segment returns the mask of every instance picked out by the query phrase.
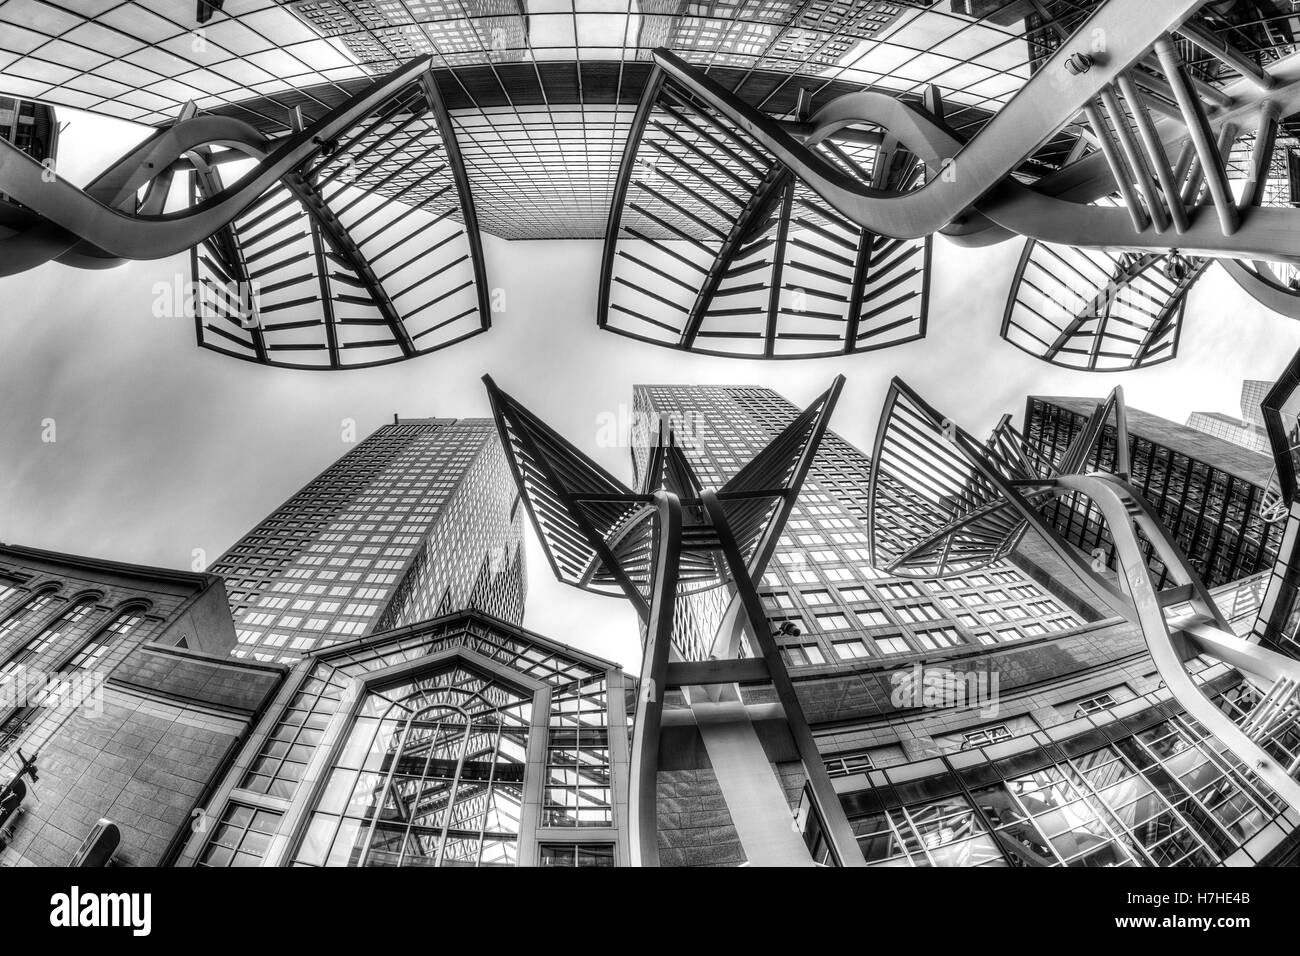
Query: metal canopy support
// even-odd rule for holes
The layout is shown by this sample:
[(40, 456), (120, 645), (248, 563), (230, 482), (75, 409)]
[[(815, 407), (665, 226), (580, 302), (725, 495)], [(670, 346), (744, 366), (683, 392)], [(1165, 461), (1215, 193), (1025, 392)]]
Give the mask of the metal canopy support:
[(785, 195), (790, 183), (789, 172), (779, 166), (773, 166), (767, 172), (738, 214), (733, 226), (723, 241), (712, 262), (687, 316), (680, 337), (681, 347), (689, 349), (694, 345), (706, 313), (710, 308), (722, 282), (731, 268), (737, 253), (752, 237), (756, 227), (770, 216), (773, 197)]
[[(651, 457), (640, 494), (632, 491), (593, 463), (485, 377), (495, 417), (515, 481), (558, 579), (603, 594), (615, 586), (634, 603), (643, 622), (643, 680), (634, 720), (632, 779), (634, 859), (643, 865), (657, 864), (657, 815), (655, 797), (664, 694), (670, 684), (678, 598), (701, 588), (728, 587), (746, 615), (763, 658), (763, 675), (773, 681), (836, 860), (843, 865), (861, 865), (862, 857), (820, 758), (762, 611), (756, 588), (793, 507), (843, 385), (842, 375), (718, 491), (700, 490), (700, 482), (669, 432)], [(720, 774), (732, 767), (743, 779), (762, 779), (752, 732), (733, 734), (719, 725), (708, 732), (709, 747), (741, 746), (714, 764)], [(755, 675), (754, 660), (710, 661), (700, 675), (711, 688)], [(724, 723), (750, 720), (734, 691), (725, 714), (712, 710), (698, 716), (725, 717)], [(771, 814), (756, 812), (749, 834), (771, 834)], [(790, 841), (782, 839), (781, 859), (789, 859)], [(677, 669), (677, 681), (696, 673)]]
[[(1239, 725), (1204, 693), (1184, 664), (1199, 655), (1214, 658), (1271, 687), (1264, 700), (1300, 713), (1300, 662), (1234, 635), (1201, 581), (1152, 509), (1123, 476), (1096, 472), (1081, 475), (1092, 447), (1113, 410), (1120, 449), (1128, 443), (1122, 392), (1118, 389), (1099, 407), (1063, 459), (1056, 474), (1043, 478), (1007, 482), (1004, 462), (991, 446), (982, 446), (954, 426), (951, 440), (971, 467), (998, 488), (1003, 499), (1040, 533), (1055, 552), (1118, 613), (1139, 626), (1161, 677), (1179, 705), (1211, 731), (1235, 757), (1255, 773), (1295, 811), (1300, 813), (1300, 786), (1291, 775), (1300, 768), (1300, 760), (1284, 765), (1263, 749), (1271, 718), (1267, 714)], [(1128, 593), (1104, 579), (1083, 554), (1059, 537), (1034, 500), (1044, 491), (1086, 496), (1101, 513), (1114, 541)], [(1175, 584), (1163, 590), (1155, 588), (1138, 537), (1150, 543)], [(904, 391), (930, 422), (948, 422), (896, 379), (893, 391)], [(1116, 468), (1127, 470), (1127, 455), (1118, 451)]]
[[(1300, 663), (1242, 639), (1233, 634), (1196, 573), (1138, 492), (1119, 477), (1097, 475), (1061, 477), (1060, 486), (1086, 495), (1101, 512), (1115, 543), (1119, 560), (1148, 649), (1162, 679), (1179, 704), (1283, 799), (1294, 813), (1300, 813), (1300, 783), (1252, 737), (1249, 726), (1241, 727), (1207, 696), (1184, 665), (1200, 652), (1272, 683), (1289, 682), (1291, 697), (1300, 678)], [(1169, 598), (1153, 586), (1138, 540), (1139, 532), (1154, 548), (1176, 583)], [(1169, 620), (1165, 608), (1189, 600), (1194, 611), (1189, 618)], [(1074, 566), (1091, 567), (1076, 556)]]
[[(200, 346), (240, 359), (293, 368), (367, 367), (425, 354), (486, 330), (490, 324), (490, 299), (469, 186), (448, 113), (442, 108), (425, 57), (411, 61), (355, 93), (308, 126), (296, 112), (289, 134), (275, 141), (243, 121), (185, 110), (175, 122), (130, 151), (81, 191), (62, 180), (44, 183), (46, 171), (10, 144), (0, 142), (0, 189), (24, 203), (33, 227), (1, 241), (0, 273), (30, 267), (34, 258), (52, 258), (77, 267), (100, 268), (116, 260), (159, 258), (190, 247), (194, 285), (215, 292), (199, 298), (196, 331)], [(191, 208), (171, 213), (163, 207), (174, 175), (193, 174)], [(215, 167), (234, 156), (255, 161), (254, 168), (233, 185), (223, 185)], [(252, 323), (240, 307), (256, 286), (260, 313)]]
[(474, 273), (480, 317), (484, 328), (490, 327), (492, 312), (481, 236), (473, 194), (453, 122), (430, 70), (420, 75), (420, 82), (433, 114), (445, 148), (446, 156), (455, 184), (464, 228), (467, 236)]
[[(886, 242), (846, 220), (732, 122), (702, 104), (692, 92), (658, 70), (642, 98), (621, 167), (606, 232), (598, 306), (600, 327), (638, 340), (704, 354), (774, 359), (846, 354), (903, 344), (925, 335), (931, 246), (928, 241)], [(884, 181), (906, 189), (916, 182), (919, 167), (889, 139), (848, 128), (819, 136), (814, 145), (863, 182)], [(854, 268), (863, 256), (873, 259), (871, 270)], [(797, 281), (798, 297), (785, 296)]]
[(643, 651), (640, 683), (633, 725), (629, 803), (631, 856), (638, 866), (659, 866), (657, 815), (657, 773), (664, 698), (668, 685), (668, 675), (682, 538), (682, 512), (680, 500), (669, 492), (655, 492), (656, 522), (650, 609), (643, 627)]
[(769, 625), (749, 569), (731, 532), (725, 509), (715, 492), (704, 491), (702, 502), (716, 532), (731, 577), (742, 603), (750, 631), (765, 663), (801, 760), (812, 795), (837, 862), (842, 866), (861, 866), (865, 863), (842, 805), (830, 780)]

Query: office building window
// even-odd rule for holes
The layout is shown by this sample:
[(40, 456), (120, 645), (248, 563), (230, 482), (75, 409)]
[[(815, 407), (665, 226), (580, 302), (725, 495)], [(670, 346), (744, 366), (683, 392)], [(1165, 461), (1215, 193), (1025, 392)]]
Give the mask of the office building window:
[(208, 867), (253, 867), (261, 864), (282, 816), (278, 811), (232, 803), (228, 807), (202, 854), (198, 865)]
[(540, 849), (540, 865), (551, 867), (613, 867), (615, 863), (615, 848), (613, 843), (601, 843), (599, 844), (541, 844)]
[(825, 658), (819, 646), (815, 644), (805, 645), (784, 645), (780, 649), (790, 667), (806, 666), (824, 664)]
[(833, 645), (837, 657), (842, 660), (864, 659), (870, 656), (869, 652), (864, 641), (860, 639), (855, 639), (844, 641), (836, 641)]
[(833, 778), (846, 776), (857, 773), (864, 773), (875, 768), (869, 751), (856, 751), (836, 755), (826, 759), (825, 764), (828, 775)]
[(963, 741), (962, 750), (983, 746), (1003, 740), (1010, 739), (1013, 735), (1009, 728), (1004, 725), (999, 724), (968, 731), (962, 734)]
[(886, 654), (906, 653), (911, 651), (911, 647), (906, 642), (901, 635), (874, 638), (874, 642), (881, 653)]

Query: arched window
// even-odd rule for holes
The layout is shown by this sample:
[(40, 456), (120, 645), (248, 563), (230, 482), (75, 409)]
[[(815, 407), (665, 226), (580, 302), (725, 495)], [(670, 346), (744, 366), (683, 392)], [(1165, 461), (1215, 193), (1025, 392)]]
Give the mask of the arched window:
[[(0, 682), (4, 682), (18, 669), (46, 650), (73, 627), (81, 623), (93, 612), (97, 598), (93, 596), (87, 596), (75, 600), (67, 608), (0, 666)], [(34, 602), (30, 602), (24, 607), (29, 607)], [(11, 619), (5, 622), (6, 626), (10, 623)], [(47, 598), (53, 595), (42, 595)]]
[(0, 625), (0, 641), (14, 632), (20, 624), (46, 609), (54, 601), (54, 588), (34, 593), (27, 601), (13, 611)]
[(516, 864), (532, 697), (459, 665), (368, 693), (341, 751), (331, 768), (297, 858), (299, 864), (334, 866), (483, 866)]
[(0, 603), (3, 603), (17, 591), (17, 585), (12, 581), (0, 577)]
[(137, 606), (119, 611), (113, 619), (90, 638), (60, 670), (64, 673), (77, 670), (91, 670), (100, 662), (107, 653), (111, 646), (119, 642), (142, 622), (144, 617), (144, 608)]

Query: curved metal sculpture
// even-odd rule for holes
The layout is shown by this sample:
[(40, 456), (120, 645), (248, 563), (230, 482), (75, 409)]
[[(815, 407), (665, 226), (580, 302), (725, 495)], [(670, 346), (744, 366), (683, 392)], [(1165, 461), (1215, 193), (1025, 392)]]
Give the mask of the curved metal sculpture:
[[(1267, 95), (1250, 79), (1229, 85), (1220, 96), (1230, 104), (1210, 115), (1165, 36), (1201, 4), (1190, 0), (1134, 7), (1110, 0), (1081, 25), (1076, 38), (1102, 31), (1109, 39), (1106, 60), (1070, 78), (1063, 63), (1075, 52), (1064, 45), (977, 134), (965, 143), (930, 113), (881, 93), (851, 93), (832, 102), (812, 116), (810, 138), (817, 140), (849, 125), (868, 123), (886, 130), (935, 172), (920, 188), (901, 193), (865, 185), (841, 171), (783, 128), (668, 52), (656, 51), (658, 67), (758, 142), (850, 221), (880, 234), (900, 238), (918, 238), (938, 232), (963, 241), (984, 244), (1018, 234), (1067, 245), (1138, 250), (1178, 248), (1185, 253), (1215, 257), (1269, 259), (1300, 254), (1300, 236), (1290, 234), (1291, 210), (1254, 208), (1246, 218), (1230, 194), (1219, 139), (1253, 121), (1265, 129), (1300, 106), (1300, 56), (1293, 55), (1271, 66)], [(1062, 128), (1154, 49), (1166, 74), (1163, 80), (1139, 69), (1130, 74), (1131, 85), (1161, 82), (1178, 101), (1184, 120), (1152, 120), (1151, 181), (1135, 191), (1119, 154), (1106, 149), (1090, 152), (1030, 187), (1008, 177), (1048, 137)], [(1189, 140), (1191, 144), (1181, 184), (1167, 157)], [(1122, 208), (1091, 205), (1116, 191), (1135, 200)], [(1168, 193), (1155, 187), (1162, 175), (1171, 183)], [(1205, 191), (1212, 202), (1202, 213), (1200, 198)], [(1194, 180), (1198, 187), (1192, 196), (1185, 191)]]
[[(1103, 371), (1140, 368), (1175, 356), (1186, 293), (1212, 259), (1220, 260), (1251, 294), (1285, 314), (1300, 317), (1300, 299), (1269, 265), (1300, 257), (1300, 213), (1266, 196), (1278, 163), (1278, 119), (1300, 111), (1300, 52), (1261, 65), (1193, 20), (1201, 0), (1133, 6), (1112, 0), (1100, 6), (1051, 52), (1013, 98), (969, 139), (947, 127), (934, 90), (926, 108), (873, 91), (843, 95), (794, 127), (763, 114), (666, 50), (655, 51), (660, 84), (770, 160), (769, 168), (812, 191), (849, 226), (899, 241), (918, 240), (938, 232), (961, 244), (984, 245), (1019, 235), (1033, 240), (1022, 258), (1004, 316), (1003, 336), (1025, 351), (1066, 367)], [(864, 126), (924, 168), (924, 179), (891, 184), (838, 164), (818, 144)], [(1063, 166), (1030, 182), (1022, 166), (1046, 140), (1068, 128), (1079, 130), (1076, 149)], [(1033, 284), (1053, 246), (1077, 247), (1068, 296)], [(1231, 79), (1216, 87), (1187, 69), (1170, 35), (1205, 50)], [(620, 213), (621, 194), (610, 217), (601, 305), (608, 307)], [(1104, 55), (1090, 48), (1096, 36), (1106, 37)], [(637, 155), (630, 147), (624, 165), (625, 181)], [(1245, 161), (1233, 159), (1247, 141)], [(701, 279), (718, 281), (712, 270)]]
[[(1297, 768), (1279, 761), (1265, 746), (1270, 725), (1260, 721), (1261, 712), (1239, 724), (1206, 694), (1185, 665), (1200, 656), (1236, 667), (1262, 694), (1258, 708), (1297, 712), (1300, 662), (1235, 635), (1200, 580), (1149, 505), (1131, 485), (1113, 475), (1063, 476), (1059, 485), (1087, 496), (1101, 513), (1116, 544), (1120, 568), (1127, 583), (1133, 611), (1126, 615), (1140, 625), (1149, 653), (1165, 686), (1188, 714), (1206, 727), (1249, 771), (1257, 775), (1295, 812), (1300, 812), (1300, 785), (1293, 776)], [(1150, 543), (1169, 572), (1173, 585), (1157, 591), (1148, 572), (1139, 537)], [(1190, 614), (1171, 618), (1168, 608), (1190, 605)], [(1074, 551), (1072, 559), (1077, 570), (1091, 567)]]
[(1261, 643), (1294, 655), (1300, 655), (1300, 586), (1297, 582), (1296, 568), (1300, 566), (1300, 353), (1298, 351), (1260, 405), (1273, 457), (1278, 490), (1273, 506), (1288, 521), (1253, 634)]
[[(490, 316), (485, 270), (473, 203), (451, 124), (425, 58), (410, 62), (342, 103), (317, 122), (276, 141), (236, 118), (196, 114), (191, 110), (126, 154), (81, 191), (11, 145), (0, 140), (0, 191), (14, 201), (0, 206), (0, 274), (11, 274), (51, 260), (82, 268), (106, 268), (129, 259), (157, 259), (190, 249), (198, 344), (229, 356), (297, 369), (360, 367), (398, 361), (442, 348), (489, 328)], [(189, 176), (189, 208), (168, 213), (165, 206), (179, 177)], [(224, 182), (223, 166), (240, 170), (233, 184)]]
[[(709, 355), (793, 359), (868, 351), (912, 341), (926, 334), (931, 239), (892, 240), (848, 222), (754, 139), (675, 79), (657, 70), (645, 89), (623, 157), (607, 227), (598, 312), (600, 327), (639, 340)], [(808, 144), (847, 175), (891, 189), (909, 189), (921, 173), (916, 157), (880, 136), (855, 131), (853, 136), (829, 135)]]
[[(965, 472), (977, 476), (993, 490), (987, 496), (1035, 529), (1062, 560), (1117, 614), (1138, 625), (1161, 678), (1176, 702), (1204, 725), (1250, 773), (1255, 774), (1294, 811), (1300, 812), (1299, 760), (1288, 754), (1281, 759), (1269, 745), (1279, 719), (1292, 721), (1300, 712), (1300, 661), (1234, 634), (1198, 576), (1150, 506), (1127, 480), (1127, 453), (1119, 450), (1111, 473), (1081, 473), (1104, 420), (1114, 413), (1119, 434), (1118, 449), (1127, 448), (1123, 394), (1114, 391), (1073, 444), (1053, 476), (1028, 479), (1008, 478), (1005, 458), (994, 445), (980, 446), (895, 380), (895, 387), (951, 434), (952, 458), (961, 458)], [(1124, 589), (1105, 577), (1084, 554), (1063, 540), (1042, 513), (1043, 505), (1059, 494), (1086, 497), (1099, 512), (1115, 543)], [(1259, 691), (1257, 707), (1238, 723), (1206, 694), (1186, 665), (1200, 656), (1235, 668)], [(1148, 546), (1163, 565), (1172, 584), (1160, 590), (1154, 585), (1144, 551)], [(1294, 391), (1296, 378), (1286, 388)]]
[[(744, 793), (744, 802), (728, 803), (749, 861), (757, 865), (812, 865), (811, 856), (791, 818), (788, 803), (751, 724), (773, 718), (770, 706), (748, 706), (734, 686), (740, 681), (770, 683), (780, 703), (782, 730), (791, 738), (834, 857), (841, 866), (865, 864), (801, 709), (757, 590), (823, 436), (843, 382), (842, 376), (719, 490), (704, 488), (669, 434), (652, 451), (642, 491), (634, 491), (597, 466), (485, 377), (495, 417), (520, 494), (559, 580), (598, 593), (622, 592), (636, 608), (643, 627), (643, 663), (634, 727), (630, 803), (633, 857), (640, 866), (658, 866), (656, 789), (665, 692), (680, 688), (725, 793)], [(722, 586), (732, 594), (748, 634), (748, 654), (741, 657), (735, 648), (718, 659), (688, 637), (677, 619), (681, 596)]]
[(1088, 464), (1108, 422), (1114, 417), (1119, 433), (1117, 460), (1110, 463), (1117, 473), (1128, 475), (1128, 446), (1122, 390), (1117, 387), (1095, 410), (1060, 462), (1049, 462), (1032, 455), (1006, 415), (983, 444), (933, 408), (897, 376), (891, 382), (876, 433), (872, 471), (868, 486), (868, 533), (873, 565), (891, 574), (906, 577), (937, 578), (971, 572), (1006, 558), (1022, 538), (1029, 522), (1017, 504), (1022, 500), (1043, 508), (1059, 493), (1052, 489), (1056, 477), (1081, 472)]

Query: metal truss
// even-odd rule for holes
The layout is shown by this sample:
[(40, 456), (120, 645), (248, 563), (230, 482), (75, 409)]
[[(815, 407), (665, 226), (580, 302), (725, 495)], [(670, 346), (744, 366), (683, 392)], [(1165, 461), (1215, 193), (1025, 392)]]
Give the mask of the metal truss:
[[(877, 431), (868, 490), (868, 525), (872, 565), (897, 576), (940, 577), (968, 572), (1000, 560), (1013, 550), (1027, 526), (1001, 495), (999, 488), (979, 474), (960, 451), (960, 441), (971, 440), (926, 404), (897, 377), (891, 383)], [(1007, 481), (1027, 479), (1035, 475), (1023, 454), (1014, 457), (998, 456), (994, 459)], [(1001, 447), (1009, 425), (1004, 421), (992, 439)]]
[[(1251, 295), (1286, 315), (1300, 317), (1291, 261), (1300, 255), (1300, 214), (1276, 184), (1288, 181), (1294, 136), (1284, 119), (1300, 111), (1300, 54), (1269, 39), (1198, 0), (1138, 5), (1109, 0), (1082, 16), (1041, 15), (1034, 74), (1001, 110), (970, 136), (947, 127), (938, 90), (922, 105), (869, 91), (834, 98), (800, 124), (784, 123), (759, 111), (667, 51), (654, 54), (667, 86), (751, 143), (850, 224), (876, 235), (914, 241), (938, 232), (961, 244), (984, 245), (1020, 235), (1032, 240), (1020, 262), (1004, 318), (1003, 337), (1030, 353), (1065, 367), (1100, 371), (1140, 368), (1175, 356), (1186, 293), (1211, 260), (1219, 260)], [(900, 154), (915, 156), (924, 171), (911, 189), (855, 174), (817, 147), (827, 136), (868, 127)], [(1075, 149), (1058, 168), (1035, 175), (1024, 166), (1048, 139), (1073, 135)], [(607, 277), (619, 214), (615, 208), (607, 241)], [(1098, 36), (1106, 38), (1104, 53), (1092, 47)]]
[[(703, 485), (669, 432), (652, 450), (642, 490), (633, 490), (607, 472), (485, 377), (497, 425), (524, 503), (557, 579), (593, 593), (625, 595), (644, 618), (650, 607), (656, 493), (671, 493), (688, 510), (676, 574), (681, 590), (689, 592), (728, 585), (733, 580), (714, 557), (720, 546), (715, 525), (705, 517), (702, 508)], [(747, 567), (766, 568), (842, 385), (843, 377), (716, 492), (728, 527)], [(748, 576), (761, 579), (761, 569)]]
[[(745, 791), (745, 800), (728, 804), (751, 864), (810, 865), (809, 850), (791, 823), (789, 806), (752, 724), (772, 717), (770, 708), (749, 706), (739, 691), (738, 683), (770, 683), (781, 705), (780, 720), (803, 767), (816, 812), (826, 830), (835, 860), (841, 865), (863, 865), (862, 857), (805, 719), (757, 589), (821, 441), (843, 383), (842, 376), (720, 489), (705, 489), (669, 433), (652, 451), (642, 490), (634, 491), (603, 470), (485, 377), (495, 418), (520, 494), (558, 579), (601, 594), (621, 590), (637, 611), (644, 627), (641, 684), (633, 730), (631, 805), (633, 858), (641, 865), (657, 865), (657, 771), (665, 692), (679, 689), (709, 753), (724, 793)], [(703, 588), (726, 587), (748, 630), (748, 654), (735, 647), (723, 657), (691, 656), (693, 645), (676, 640), (680, 598)]]
[[(1294, 811), (1300, 811), (1300, 755), (1278, 752), (1277, 737), (1300, 727), (1300, 661), (1233, 633), (1202, 582), (1152, 508), (1128, 481), (1126, 451), (1117, 452), (1113, 473), (1081, 473), (1106, 421), (1114, 415), (1118, 449), (1126, 449), (1128, 436), (1122, 393), (1117, 390), (1099, 408), (1052, 475), (1026, 478), (1013, 477), (1019, 469), (1008, 463), (1003, 442), (979, 444), (895, 379), (882, 427), (895, 421), (888, 409), (903, 395), (931, 429), (943, 429), (953, 450), (948, 460), (964, 459), (964, 471), (986, 487), (985, 497), (1033, 527), (1063, 560), (1119, 615), (1139, 626), (1161, 678), (1178, 705), (1203, 725), (1225, 746), (1229, 756), (1257, 777)], [(1061, 494), (1087, 498), (1095, 507), (1114, 539), (1124, 588), (1107, 578), (1085, 555), (1062, 539), (1042, 512), (1044, 504)], [(1254, 708), (1236, 720), (1218, 706), (1186, 667), (1197, 658), (1220, 662), (1239, 671), (1257, 691)], [(1166, 569), (1172, 585), (1157, 589), (1147, 566), (1145, 548), (1150, 547)]]
[[(4, 207), (0, 274), (11, 274), (50, 260), (87, 268), (103, 268), (128, 259), (156, 259), (190, 249), (193, 306), (199, 345), (234, 357), (282, 367), (335, 369), (395, 362), (451, 345), (490, 327), (490, 308), (480, 238), (467, 179), (450, 122), (425, 58), (407, 64), (350, 97), (318, 121), (275, 140), (237, 119), (198, 114), (191, 109), (112, 165), (83, 191), (57, 178), (8, 143), (0, 142), (0, 190), (21, 205)], [(187, 176), (190, 206), (178, 212), (165, 209), (178, 177)], [(234, 182), (227, 185), (222, 167), (235, 167)]]
[(1300, 353), (1297, 353), (1263, 401), (1261, 407), (1275, 466), (1277, 497), (1264, 505), (1287, 520), (1287, 524), (1273, 572), (1270, 576), (1253, 634), (1261, 643), (1293, 655), (1300, 655), (1300, 587), (1295, 569), (1300, 568), (1300, 426)]
[(1177, 356), (1188, 292), (1212, 262), (1206, 258), (1186, 259), (1173, 254), (1141, 254), (1065, 247), (1029, 240), (1025, 244), (1013, 279), (1000, 333), (1003, 339), (1035, 357), (1061, 367), (1087, 371), (1128, 371), (1160, 364)]
[[(645, 88), (624, 153), (605, 238), (597, 321), (603, 328), (639, 340), (704, 354), (787, 359), (863, 352), (913, 341), (925, 335), (931, 253), (931, 239), (891, 240), (848, 221), (737, 124), (699, 98), (685, 84), (656, 68)], [(923, 172), (915, 156), (877, 133), (849, 129), (829, 134), (807, 144), (846, 175), (884, 189), (907, 190)]]
[[(1119, 435), (1113, 470), (1126, 477), (1129, 473), (1126, 416), (1121, 389), (1117, 388), (1096, 409), (1059, 462), (1047, 462), (1031, 452), (1006, 415), (983, 444), (932, 407), (899, 378), (892, 379), (876, 434), (872, 473), (868, 487), (868, 533), (873, 565), (898, 576), (932, 578), (966, 573), (1002, 560), (1015, 548), (1029, 525), (1016, 500), (1022, 499), (1041, 510), (1060, 493), (1052, 490), (1055, 478), (1083, 471), (1101, 440), (1106, 424), (1114, 419)], [(1019, 488), (1015, 501), (1006, 494), (1011, 487)]]

